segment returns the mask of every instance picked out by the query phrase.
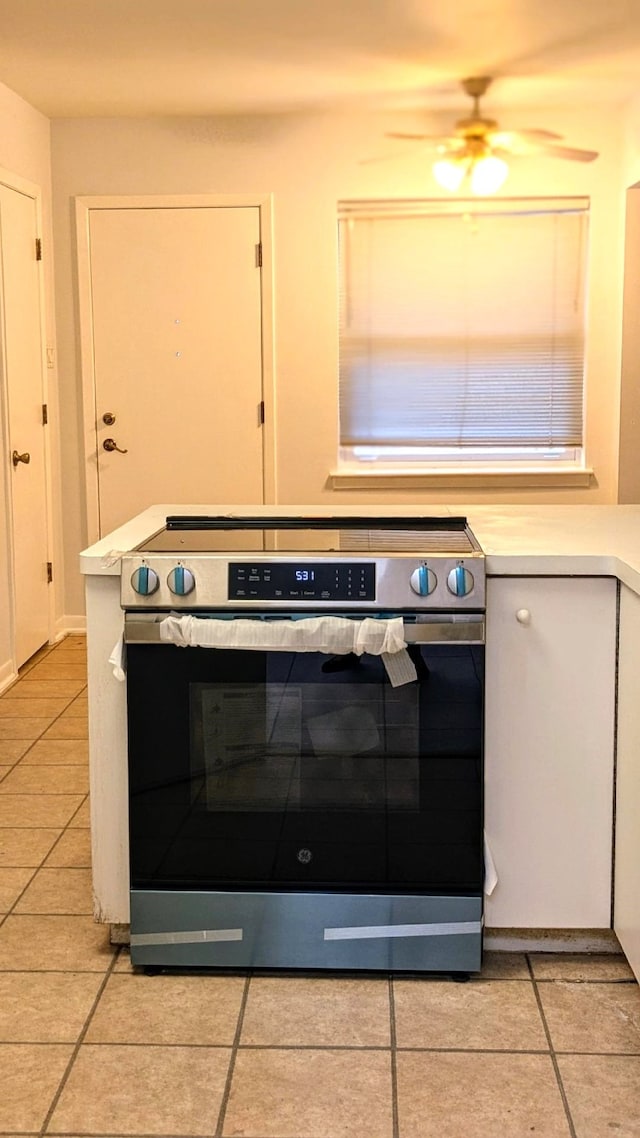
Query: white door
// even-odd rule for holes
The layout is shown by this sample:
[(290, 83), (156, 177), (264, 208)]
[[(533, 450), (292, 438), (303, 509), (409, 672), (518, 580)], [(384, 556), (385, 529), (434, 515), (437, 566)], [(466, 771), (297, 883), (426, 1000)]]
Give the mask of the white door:
[(94, 373), (99, 529), (102, 536), (153, 503), (261, 503), (263, 499), (261, 277), (259, 265), (260, 219), (258, 207), (184, 207), (170, 208), (94, 208), (89, 210), (89, 239), (92, 353)]
[(14, 653), (18, 667), (48, 640), (49, 620), (47, 498), (43, 409), (43, 348), (41, 310), (40, 271), (36, 253), (37, 217), (37, 199), (5, 184), (0, 184), (0, 256), (2, 279), (2, 354), (8, 410), (8, 451), (13, 564), (14, 620)]

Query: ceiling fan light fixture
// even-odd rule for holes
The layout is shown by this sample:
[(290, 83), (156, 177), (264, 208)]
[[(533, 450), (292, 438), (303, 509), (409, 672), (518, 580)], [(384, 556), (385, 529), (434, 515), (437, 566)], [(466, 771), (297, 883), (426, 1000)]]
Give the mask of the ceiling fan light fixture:
[(438, 160), (433, 166), (432, 171), (435, 179), (442, 188), (451, 192), (455, 192), (460, 188), (468, 170), (468, 160), (455, 159), (451, 158), (444, 158)]
[(471, 188), (473, 193), (481, 196), (493, 194), (504, 184), (509, 174), (509, 167), (503, 159), (490, 153), (474, 162), (471, 169)]
[(474, 195), (487, 196), (499, 190), (508, 177), (509, 168), (505, 160), (492, 153), (471, 153), (466, 152), (452, 157), (441, 158), (433, 166), (432, 171), (435, 179), (442, 188), (450, 192), (457, 192), (468, 176), (471, 191)]

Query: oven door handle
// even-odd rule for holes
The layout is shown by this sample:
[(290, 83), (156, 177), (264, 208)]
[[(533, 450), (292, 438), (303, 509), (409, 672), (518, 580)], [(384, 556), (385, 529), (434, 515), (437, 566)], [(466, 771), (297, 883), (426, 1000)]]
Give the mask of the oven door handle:
[[(403, 626), (404, 638), (407, 644), (444, 644), (451, 643), (473, 645), (483, 645), (485, 641), (485, 616), (481, 613), (448, 615), (444, 614), (418, 616), (412, 619), (404, 619)], [(124, 642), (130, 644), (172, 646), (161, 639), (159, 624), (166, 618), (167, 613), (125, 613)], [(292, 646), (288, 651), (296, 651)]]
[(474, 613), (470, 618), (442, 619), (414, 623), (404, 623), (404, 634), (407, 644), (431, 644), (444, 643), (485, 644), (485, 625), (484, 616)]

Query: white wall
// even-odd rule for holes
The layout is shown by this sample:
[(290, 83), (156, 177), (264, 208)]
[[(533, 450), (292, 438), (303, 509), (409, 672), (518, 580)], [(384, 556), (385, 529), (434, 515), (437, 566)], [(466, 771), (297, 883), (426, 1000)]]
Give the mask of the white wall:
[[(50, 120), (0, 83), (0, 168), (38, 185), (42, 195), (43, 223), (43, 260), (44, 264), (47, 343), (55, 348), (55, 336), (53, 290), (53, 245), (51, 192)], [(59, 470), (59, 422), (57, 406), (56, 369), (48, 371), (49, 386), (50, 436), (52, 447), (55, 510), (53, 555), (56, 593), (55, 598), (56, 617), (61, 618), (64, 574), (62, 556), (60, 495), (58, 486)], [(7, 488), (8, 455), (2, 453), (0, 467), (0, 501), (3, 512), (3, 523), (0, 527), (0, 683), (12, 658), (10, 620), (9, 570), (6, 517), (4, 513)]]
[(640, 368), (640, 324), (638, 320), (638, 304), (640, 300), (640, 93), (626, 109), (624, 120), (624, 136), (621, 183), (625, 193), (622, 334), (622, 347), (620, 389), (620, 405), (618, 502), (633, 503), (640, 501), (640, 386), (637, 381)]
[(640, 92), (626, 108), (624, 123), (623, 177), (623, 183), (626, 189), (640, 180)]
[[(588, 461), (595, 469), (596, 479), (590, 490), (522, 491), (518, 492), (388, 491), (333, 492), (327, 486), (328, 473), (335, 468), (337, 445), (337, 325), (336, 202), (342, 198), (439, 196), (430, 175), (430, 154), (418, 147), (384, 138), (384, 131), (448, 129), (452, 118), (430, 121), (423, 115), (391, 114), (294, 116), (203, 119), (128, 119), (56, 120), (52, 127), (57, 309), (63, 417), (63, 482), (65, 501), (66, 612), (81, 612), (82, 594), (76, 567), (78, 551), (86, 544), (79, 410), (80, 387), (71, 204), (77, 194), (272, 193), (274, 202), (277, 501), (281, 503), (375, 502), (548, 502), (614, 502), (617, 490), (619, 372), (623, 223), (623, 123), (619, 108), (588, 107), (579, 112), (532, 109), (520, 116), (522, 125), (555, 129), (572, 143), (600, 150), (601, 157), (591, 165), (536, 158), (515, 162), (502, 196), (589, 194), (592, 204), (589, 310), (590, 326), (586, 436)], [(379, 153), (397, 156), (378, 163), (359, 163)]]

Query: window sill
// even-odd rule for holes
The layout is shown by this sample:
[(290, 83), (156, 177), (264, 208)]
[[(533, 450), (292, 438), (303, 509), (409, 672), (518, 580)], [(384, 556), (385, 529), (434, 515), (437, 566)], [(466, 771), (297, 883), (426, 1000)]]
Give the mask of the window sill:
[(513, 490), (535, 488), (588, 488), (593, 482), (593, 469), (584, 467), (565, 468), (483, 469), (476, 467), (451, 469), (437, 468), (419, 471), (382, 469), (378, 470), (343, 469), (330, 472), (328, 482), (332, 490), (385, 490), (437, 488), (448, 489), (508, 489)]

